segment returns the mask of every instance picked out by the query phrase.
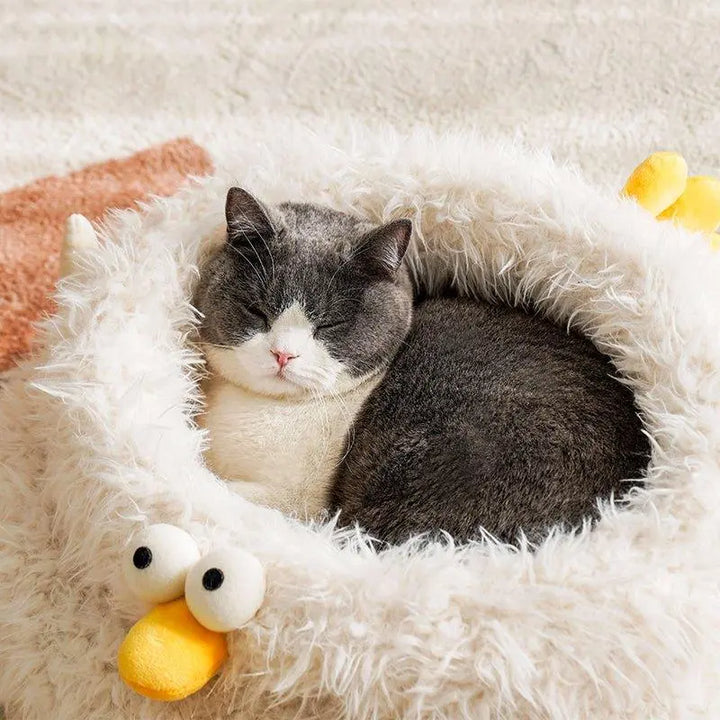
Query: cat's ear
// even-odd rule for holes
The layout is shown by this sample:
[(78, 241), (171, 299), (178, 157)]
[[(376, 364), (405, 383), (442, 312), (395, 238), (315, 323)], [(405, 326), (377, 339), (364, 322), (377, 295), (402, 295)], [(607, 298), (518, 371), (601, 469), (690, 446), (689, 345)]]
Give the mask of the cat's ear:
[(272, 237), (276, 232), (268, 213), (261, 203), (245, 190), (237, 187), (233, 187), (228, 190), (225, 209), (227, 226), (228, 242), (233, 245), (238, 245), (254, 241), (255, 239), (266, 240)]
[(369, 274), (392, 279), (400, 267), (410, 241), (412, 230), (412, 222), (408, 219), (399, 219), (368, 232), (361, 240), (359, 248), (356, 254), (356, 262)]

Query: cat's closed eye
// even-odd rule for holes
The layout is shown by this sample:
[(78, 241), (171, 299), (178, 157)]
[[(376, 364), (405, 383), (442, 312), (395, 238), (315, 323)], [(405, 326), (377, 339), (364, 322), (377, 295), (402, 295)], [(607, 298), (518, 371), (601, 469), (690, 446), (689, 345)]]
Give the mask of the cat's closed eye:
[(328, 322), (317, 325), (315, 329), (315, 334), (334, 329), (339, 329), (348, 325), (350, 321), (344, 320), (338, 320), (340, 321)]
[(260, 323), (267, 329), (270, 327), (269, 317), (261, 310), (257, 306), (251, 305), (249, 306), (245, 306), (244, 311), (249, 315), (255, 319)]

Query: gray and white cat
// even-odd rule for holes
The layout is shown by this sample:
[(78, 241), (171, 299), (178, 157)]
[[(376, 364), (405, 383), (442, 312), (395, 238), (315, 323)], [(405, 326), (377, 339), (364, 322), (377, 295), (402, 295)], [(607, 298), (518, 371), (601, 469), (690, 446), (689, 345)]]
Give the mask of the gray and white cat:
[(199, 421), (211, 434), (207, 463), (250, 499), (307, 517), (327, 508), (340, 512), (341, 523), (358, 522), (376, 538), (397, 543), (416, 533), (446, 531), (461, 541), (475, 536), (481, 526), (503, 540), (514, 541), (521, 530), (536, 539), (557, 523), (574, 526), (596, 513), (597, 499), (622, 494), (628, 486), (624, 479), (640, 479), (650, 451), (629, 390), (612, 377), (613, 366), (590, 342), (520, 310), (455, 298), (418, 299), (403, 262), (412, 224), (403, 219), (378, 228), (346, 214), (313, 205), (287, 203), (268, 209), (243, 190), (232, 188), (227, 195), (227, 241), (202, 269), (195, 303), (203, 315), (200, 331), (211, 373), (207, 386), (207, 409)]
[(200, 333), (211, 375), (205, 385), (206, 409), (198, 422), (209, 431), (208, 465), (220, 476), (237, 482), (234, 487), (248, 499), (305, 517), (314, 517), (327, 507), (330, 486), (354, 418), (407, 334), (412, 316), (412, 290), (406, 272), (398, 272), (411, 235), (411, 223), (403, 219), (379, 228), (344, 214), (311, 205), (285, 204), (267, 209), (242, 189), (230, 189), (226, 202), (227, 242), (203, 265), (194, 303), (203, 315)]

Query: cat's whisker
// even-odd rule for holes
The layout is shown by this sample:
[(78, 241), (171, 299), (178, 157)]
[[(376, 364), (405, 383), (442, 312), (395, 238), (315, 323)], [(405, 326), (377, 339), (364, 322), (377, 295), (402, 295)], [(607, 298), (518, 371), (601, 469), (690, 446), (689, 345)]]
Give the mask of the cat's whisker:
[(199, 343), (201, 347), (205, 346), (219, 349), (234, 350), (237, 348), (237, 345), (223, 344), (215, 343), (206, 341), (202, 341)]
[(264, 286), (266, 281), (252, 262), (243, 251), (236, 247), (231, 245), (230, 248), (233, 252), (240, 256), (251, 269), (252, 269), (261, 285)]
[[(272, 230), (272, 226), (266, 216), (266, 223), (262, 224), (257, 220), (251, 217), (248, 212), (244, 212), (236, 221), (238, 226), (243, 229), (239, 231), (249, 236), (261, 239), (266, 249), (270, 252), (265, 239), (265, 235), (268, 229)], [(253, 241), (251, 239), (247, 244), (251, 247), (263, 272), (265, 282), (268, 278), (268, 274), (262, 259)], [(248, 234), (247, 230), (251, 231)]]
[(274, 257), (272, 252), (264, 235), (260, 235), (261, 239), (266, 250), (271, 263), (272, 279), (274, 279), (276, 274)]
[(330, 444), (330, 433), (328, 431), (331, 423), (329, 411), (326, 400), (322, 393), (318, 390), (312, 389), (311, 392), (316, 403), (324, 414), (324, 431), (322, 434), (323, 439), (322, 450), (322, 457), (325, 458), (329, 452)]
[(334, 465), (336, 468), (340, 466), (351, 450), (355, 439), (354, 414), (348, 409), (346, 401), (339, 392), (332, 389), (328, 393), (340, 410), (341, 414), (346, 422), (348, 429), (345, 440), (343, 452)]

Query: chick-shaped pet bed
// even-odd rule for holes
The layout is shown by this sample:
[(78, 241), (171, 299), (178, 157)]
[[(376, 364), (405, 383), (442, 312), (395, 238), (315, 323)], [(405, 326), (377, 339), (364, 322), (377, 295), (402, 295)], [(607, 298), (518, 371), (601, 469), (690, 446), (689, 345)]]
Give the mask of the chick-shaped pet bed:
[[(630, 199), (597, 189), (549, 160), (461, 135), (439, 139), (425, 132), (406, 138), (357, 132), (328, 141), (284, 128), (269, 147), (239, 137), (232, 170), (167, 199), (107, 219), (99, 247), (71, 258), (75, 270), (58, 288), (58, 313), (46, 323), (38, 356), (8, 376), (0, 398), (0, 691), (9, 720), (100, 718), (683, 718), (720, 716), (720, 467), (720, 339), (717, 329), (719, 257), (695, 235), (656, 219)], [(409, 216), (414, 223), (413, 269), (433, 288), (452, 278), (461, 291), (513, 304), (531, 301), (551, 317), (579, 328), (610, 356), (634, 391), (654, 448), (645, 489), (636, 491), (626, 507), (606, 507), (598, 524), (577, 534), (557, 533), (533, 552), (486, 545), (403, 547), (378, 555), (358, 538), (335, 534), (331, 526), (311, 527), (244, 501), (202, 464), (203, 437), (192, 421), (201, 357), (189, 342), (196, 317), (189, 303), (199, 264), (220, 237), (225, 190), (234, 183), (272, 201), (299, 199), (321, 202), (380, 221)], [(261, 565), (266, 589), (256, 616), (224, 636), (227, 660), (218, 655), (219, 676), (185, 699), (168, 703), (143, 697), (121, 681), (117, 655), (133, 626), (158, 604), (141, 600), (121, 569), (136, 536), (158, 523), (169, 524), (190, 536), (201, 561), (219, 552), (248, 553)]]

